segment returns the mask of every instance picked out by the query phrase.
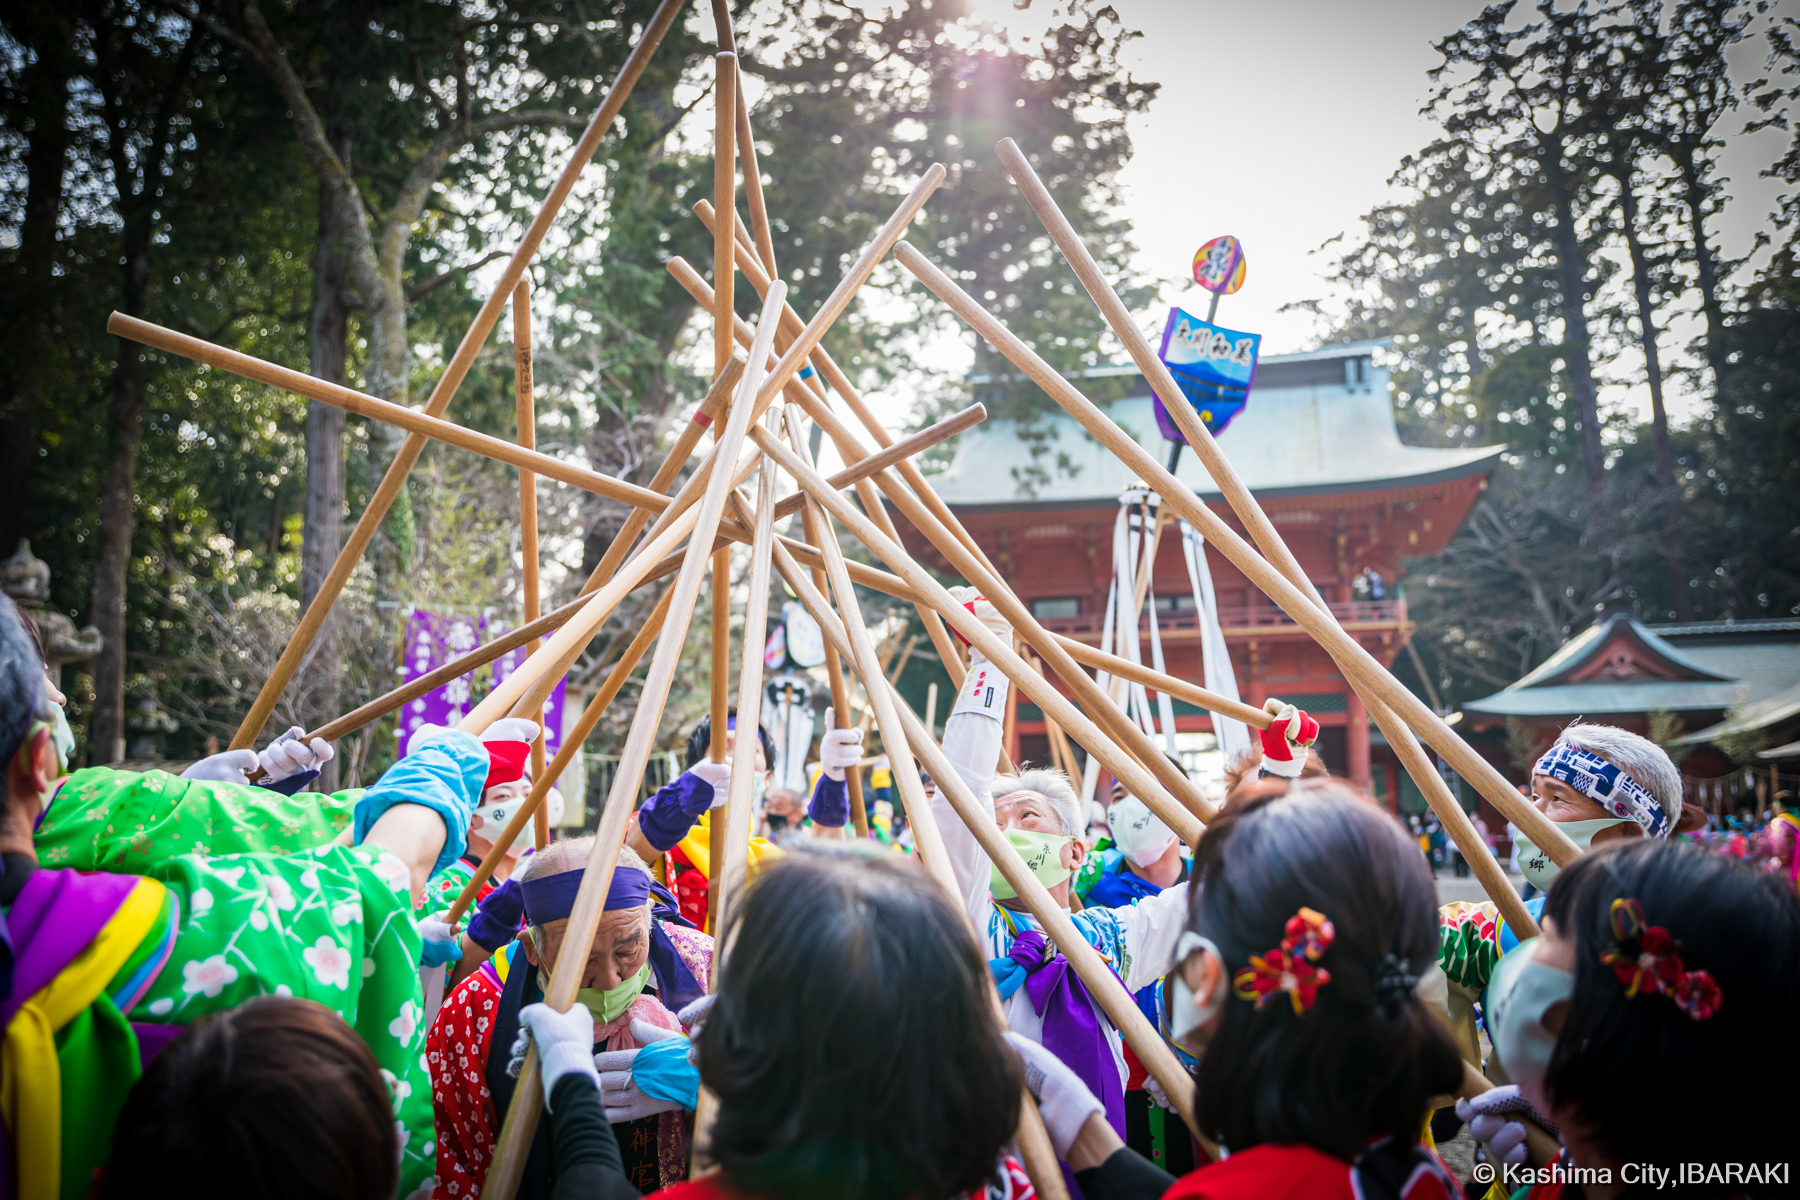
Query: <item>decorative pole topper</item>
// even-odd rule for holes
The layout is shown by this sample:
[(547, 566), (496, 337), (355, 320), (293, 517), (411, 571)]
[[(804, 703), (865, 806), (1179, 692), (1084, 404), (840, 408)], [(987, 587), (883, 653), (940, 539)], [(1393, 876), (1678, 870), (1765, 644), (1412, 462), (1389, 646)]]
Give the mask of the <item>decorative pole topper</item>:
[(1247, 272), (1247, 262), (1241, 242), (1232, 235), (1221, 235), (1210, 240), (1200, 247), (1192, 261), (1192, 272), (1195, 282), (1217, 296), (1234, 294), (1243, 287)]

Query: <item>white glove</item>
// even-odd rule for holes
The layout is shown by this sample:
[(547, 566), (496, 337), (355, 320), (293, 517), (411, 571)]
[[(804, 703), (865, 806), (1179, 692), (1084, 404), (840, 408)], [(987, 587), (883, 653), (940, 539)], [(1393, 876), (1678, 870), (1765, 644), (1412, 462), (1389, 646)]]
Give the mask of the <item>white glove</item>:
[(693, 1001), (677, 1013), (677, 1018), (681, 1025), (689, 1031), (690, 1037), (698, 1037), (706, 1017), (717, 998), (717, 993), (708, 993)]
[[(947, 591), (957, 603), (971, 610), (974, 616), (1008, 647), (1012, 646), (1014, 641), (1012, 628), (1006, 619), (993, 604), (980, 594), (979, 590), (973, 587), (950, 587)], [(981, 651), (971, 645), (971, 655), (980, 655)], [(957, 634), (960, 640), (967, 641)]]
[(713, 791), (713, 799), (709, 807), (716, 808), (725, 804), (728, 798), (731, 769), (731, 760), (729, 755), (723, 763), (714, 763), (705, 758), (688, 769), (687, 773), (710, 786)]
[(537, 723), (524, 718), (506, 717), (495, 721), (487, 727), (479, 737), (482, 742), (497, 741), (517, 741), (529, 743), (535, 743), (542, 731)]
[(190, 780), (217, 781), (241, 784), (249, 784), (248, 772), (259, 766), (257, 752), (247, 749), (225, 751), (202, 759), (194, 763), (181, 773), (180, 778)]
[(833, 780), (840, 782), (845, 781), (848, 769), (854, 766), (862, 758), (862, 729), (833, 729), (826, 732), (821, 739), (820, 756), (824, 773)]
[(1055, 1055), (1039, 1044), (1015, 1032), (1007, 1031), (1004, 1036), (1020, 1059), (1023, 1066), (1026, 1086), (1036, 1100), (1058, 1157), (1065, 1159), (1082, 1126), (1091, 1115), (1104, 1113), (1104, 1107), (1082, 1080)]
[(528, 1042), (535, 1042), (538, 1050), (546, 1109), (556, 1081), (568, 1074), (577, 1073), (592, 1079), (598, 1089), (600, 1079), (592, 1057), (593, 1036), (593, 1016), (587, 1006), (577, 1003), (566, 1012), (559, 1013), (546, 1004), (538, 1003), (523, 1007), (519, 1013), (519, 1031), (510, 1052), (508, 1074), (516, 1079), (522, 1067)]
[(461, 933), (459, 928), (442, 919), (450, 915), (447, 909), (415, 921), (415, 928), (422, 940), (422, 966), (436, 967), (460, 960), (462, 956)]
[(279, 737), (258, 755), (258, 761), (264, 773), (264, 782), (274, 782), (321, 767), (335, 756), (335, 748), (320, 738), (304, 741), (304, 730), (295, 725)]
[(1162, 1108), (1172, 1110), (1172, 1106), (1161, 1084), (1154, 1075), (1146, 1074), (1144, 1085), (1144, 1089), (1156, 1105)]
[[(652, 1097), (642, 1091), (632, 1077), (631, 1067), (639, 1049), (596, 1053), (591, 1059), (599, 1075), (601, 1098), (608, 1122), (615, 1124), (670, 1111), (685, 1111), (679, 1102)], [(638, 1019), (633, 1019), (630, 1026), (632, 1034), (640, 1043), (647, 1045), (683, 1035)]]
[(1458, 1099), (1456, 1106), (1457, 1115), (1468, 1124), (1471, 1135), (1482, 1144), (1491, 1160), (1502, 1164), (1523, 1165), (1528, 1161), (1526, 1129), (1521, 1118), (1527, 1117), (1546, 1129), (1557, 1132), (1556, 1124), (1535, 1111), (1516, 1084), (1493, 1088), (1471, 1099)]

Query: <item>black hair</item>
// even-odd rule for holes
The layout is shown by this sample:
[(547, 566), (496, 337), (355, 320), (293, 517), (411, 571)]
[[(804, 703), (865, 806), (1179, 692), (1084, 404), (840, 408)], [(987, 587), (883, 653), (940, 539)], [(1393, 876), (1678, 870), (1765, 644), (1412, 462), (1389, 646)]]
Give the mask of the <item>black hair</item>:
[[(1622, 1161), (1647, 1164), (1751, 1162), (1767, 1159), (1792, 1137), (1791, 1115), (1761, 1089), (1800, 1072), (1800, 1052), (1785, 1033), (1800, 986), (1800, 904), (1791, 885), (1722, 856), (1661, 840), (1633, 839), (1586, 854), (1557, 875), (1543, 911), (1561, 938), (1575, 942), (1575, 986), (1544, 1081), (1554, 1107), (1573, 1110), (1586, 1130)], [(1601, 955), (1614, 946), (1611, 906), (1616, 899), (1637, 899), (1648, 925), (1664, 927), (1675, 940), (1685, 969), (1710, 973), (1720, 993), (1713, 1016), (1696, 1021), (1664, 994), (1642, 992), (1633, 998)], [(1751, 1195), (1794, 1195), (1792, 1183), (1782, 1188), (1742, 1188)], [(1714, 1185), (1669, 1195), (1718, 1195)]]
[(282, 1200), (387, 1200), (399, 1184), (392, 1101), (375, 1059), (361, 1037), (334, 1012), (312, 1001), (266, 996), (196, 1021), (165, 1047), (127, 1096), (112, 1135), (111, 1161), (96, 1196), (208, 1199), (253, 1196)]
[(1022, 1078), (1014, 1054), (1004, 1042), (987, 966), (962, 915), (914, 865), (863, 851), (817, 849), (791, 855), (763, 871), (719, 942), (732, 947), (720, 968), (718, 998), (697, 1040), (701, 1077), (720, 1102), (710, 1150), (742, 1195), (812, 1200), (941, 1200), (979, 1188), (993, 1175), (1002, 1147), (1015, 1136)]
[[(709, 714), (702, 717), (691, 732), (686, 742), (684, 766), (690, 768), (708, 756), (711, 744), (711, 723)], [(776, 764), (776, 752), (770, 735), (766, 727), (759, 723), (757, 731), (759, 741), (763, 748), (766, 762), (772, 769)], [(735, 718), (738, 710), (733, 706), (728, 709), (728, 718)]]
[(1388, 816), (1344, 789), (1326, 784), (1248, 802), (1211, 823), (1196, 848), (1189, 926), (1213, 941), (1224, 959), (1227, 980), (1280, 943), (1287, 922), (1306, 906), (1332, 921), (1336, 937), (1317, 963), (1331, 974), (1310, 1008), (1296, 1016), (1286, 995), (1277, 994), (1262, 1007), (1233, 995), (1199, 1065), (1196, 1115), (1202, 1129), (1235, 1152), (1263, 1143), (1303, 1144), (1352, 1161), (1374, 1140), (1385, 1136), (1416, 1143), (1432, 1097), (1454, 1092), (1462, 1077), (1461, 1059), (1449, 1035), (1416, 995), (1417, 977), (1435, 966), (1438, 940), (1436, 888), (1417, 849)]

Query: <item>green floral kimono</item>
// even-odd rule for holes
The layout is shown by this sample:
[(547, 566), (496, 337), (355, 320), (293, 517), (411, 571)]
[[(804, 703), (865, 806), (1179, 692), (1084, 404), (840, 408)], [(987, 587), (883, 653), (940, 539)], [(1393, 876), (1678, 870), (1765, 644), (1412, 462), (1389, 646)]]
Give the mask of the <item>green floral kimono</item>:
[[(339, 1013), (368, 1043), (393, 1093), (401, 1158), (402, 1197), (431, 1180), (435, 1153), (419, 972), (420, 940), (414, 928), (407, 868), (386, 850), (328, 844), (347, 825), (356, 793), (287, 796), (252, 786), (178, 779), (156, 770), (139, 775), (95, 767), (72, 775), (52, 804), (37, 837), (42, 867), (148, 875), (168, 888), (163, 913), (143, 945), (174, 943), (165, 964), (146, 988), (133, 983), (143, 972), (135, 954), (105, 991), (131, 1023), (178, 1026), (268, 993), (314, 1000)], [(114, 1115), (119, 1096), (76, 1106)], [(95, 1136), (91, 1150), (104, 1162), (105, 1142)]]

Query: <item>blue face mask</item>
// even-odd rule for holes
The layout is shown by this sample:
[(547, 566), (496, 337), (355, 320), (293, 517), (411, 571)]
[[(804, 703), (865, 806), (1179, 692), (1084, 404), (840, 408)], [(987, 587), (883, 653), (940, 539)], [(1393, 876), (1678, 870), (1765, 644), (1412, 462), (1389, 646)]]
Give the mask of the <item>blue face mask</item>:
[(1532, 937), (1514, 948), (1494, 967), (1484, 1005), (1490, 1035), (1501, 1064), (1511, 1082), (1522, 1085), (1535, 1084), (1543, 1079), (1558, 1037), (1543, 1024), (1543, 1016), (1556, 1003), (1571, 998), (1575, 978), (1572, 973), (1544, 965), (1534, 958), (1539, 940)]

